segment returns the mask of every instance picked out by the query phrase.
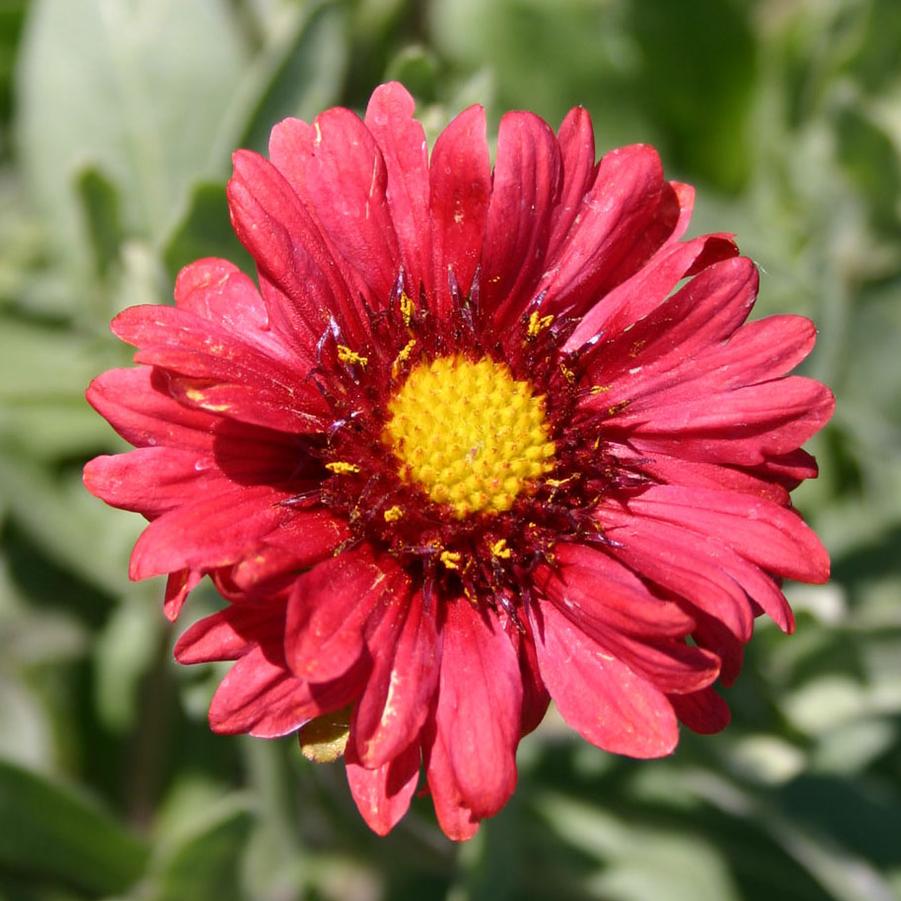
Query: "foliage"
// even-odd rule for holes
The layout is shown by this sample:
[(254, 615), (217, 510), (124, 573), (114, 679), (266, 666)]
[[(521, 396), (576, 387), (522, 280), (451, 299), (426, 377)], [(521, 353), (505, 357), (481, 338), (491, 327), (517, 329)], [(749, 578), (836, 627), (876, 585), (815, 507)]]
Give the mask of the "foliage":
[[(5, 0), (0, 12), (0, 899), (189, 899), (552, 898), (887, 901), (901, 892), (901, 365), (897, 350), (901, 324), (901, 14), (897, 0), (454, 0), (129, 0)], [(741, 683), (728, 693), (736, 721), (721, 737), (687, 737), (674, 758), (645, 764), (616, 759), (572, 739), (552, 718), (520, 749), (521, 785), (511, 805), (466, 848), (444, 841), (424, 803), (385, 841), (368, 834), (351, 805), (340, 767), (310, 765), (292, 740), (270, 743), (209, 735), (204, 710), (217, 676), (210, 666), (178, 671), (170, 660), (173, 637), (157, 609), (162, 586), (127, 583), (127, 557), (141, 523), (104, 508), (79, 485), (82, 460), (120, 445), (82, 398), (91, 376), (128, 358), (105, 330), (110, 316), (128, 304), (168, 299), (176, 269), (196, 256), (217, 254), (248, 262), (229, 232), (223, 192), (232, 147), (264, 147), (269, 124), (286, 115), (308, 116), (333, 103), (360, 106), (376, 82), (402, 77), (416, 93), (432, 133), (466, 102), (484, 100), (495, 124), (503, 108), (531, 108), (556, 122), (577, 102), (592, 110), (603, 147), (645, 140), (660, 146), (670, 175), (699, 184), (698, 231), (732, 229), (763, 270), (761, 312), (796, 311), (815, 317), (822, 334), (809, 370), (835, 387), (840, 404), (833, 424), (815, 445), (824, 475), (800, 493), (799, 503), (834, 553), (834, 579), (828, 587), (788, 589), (801, 616), (793, 639), (761, 622)], [(194, 617), (216, 605), (211, 588), (190, 602)]]

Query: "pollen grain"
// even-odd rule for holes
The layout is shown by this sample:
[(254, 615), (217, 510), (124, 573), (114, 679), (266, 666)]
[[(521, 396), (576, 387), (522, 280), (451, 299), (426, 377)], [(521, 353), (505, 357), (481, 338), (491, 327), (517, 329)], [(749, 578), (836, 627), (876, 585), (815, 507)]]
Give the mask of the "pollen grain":
[(417, 364), (389, 403), (383, 438), (400, 462), (402, 478), (421, 487), (433, 502), (449, 506), (458, 519), (477, 513), (499, 513), (510, 509), (519, 495), (532, 492), (538, 480), (554, 469), (555, 443), (551, 440), (543, 396), (536, 396), (528, 382), (515, 380), (507, 365), (485, 358), (475, 362), (457, 354)]

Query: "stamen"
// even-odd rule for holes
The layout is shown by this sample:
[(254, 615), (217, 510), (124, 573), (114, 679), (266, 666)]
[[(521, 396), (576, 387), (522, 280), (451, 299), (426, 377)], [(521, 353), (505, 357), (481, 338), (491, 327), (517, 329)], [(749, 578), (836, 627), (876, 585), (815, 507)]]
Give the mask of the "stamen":
[(359, 365), (364, 368), (368, 363), (368, 357), (362, 355), (354, 351), (350, 348), (342, 344), (337, 344), (337, 353), (339, 361), (344, 364)]
[(336, 474), (351, 474), (360, 472), (360, 468), (358, 465), (348, 462), (340, 461), (336, 461), (325, 464), (325, 468)]
[(529, 317), (527, 329), (527, 334), (528, 338), (533, 339), (552, 324), (555, 317), (551, 314), (540, 317), (538, 311), (533, 311)]
[(394, 505), (384, 511), (383, 517), (386, 522), (395, 522), (401, 519), (404, 515), (403, 508), (398, 505)]

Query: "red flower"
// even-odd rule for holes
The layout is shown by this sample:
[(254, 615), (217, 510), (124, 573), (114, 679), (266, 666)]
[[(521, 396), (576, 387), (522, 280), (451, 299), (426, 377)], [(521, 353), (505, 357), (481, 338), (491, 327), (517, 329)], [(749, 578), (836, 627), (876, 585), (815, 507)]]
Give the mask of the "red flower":
[(807, 319), (782, 315), (745, 324), (757, 291), (757, 271), (725, 234), (681, 240), (691, 212), (693, 189), (664, 180), (657, 152), (643, 144), (611, 151), (596, 164), (590, 116), (573, 109), (557, 134), (529, 112), (508, 113), (501, 121), (494, 173), (490, 169), (482, 108), (466, 109), (442, 133), (430, 154), (407, 91), (391, 83), (374, 92), (364, 122), (345, 108), (326, 111), (312, 125), (288, 119), (273, 130), (269, 160), (240, 150), (228, 194), (235, 231), (258, 263), (259, 287), (227, 261), (203, 259), (182, 271), (175, 287), (176, 307), (134, 306), (115, 318), (114, 333), (137, 348), (137, 368), (107, 372), (91, 384), (88, 399), (137, 450), (92, 461), (84, 473), (89, 489), (112, 505), (141, 512), (151, 521), (132, 553), (132, 578), (169, 574), (165, 612), (174, 619), (190, 589), (208, 573), (230, 605), (188, 629), (175, 648), (180, 662), (236, 660), (211, 702), (210, 722), (219, 732), (274, 737), (351, 705), (346, 761), (350, 788), (369, 826), (385, 834), (405, 812), (423, 766), (440, 824), (450, 838), (465, 839), (504, 804), (516, 786), (516, 745), (541, 719), (552, 696), (565, 720), (587, 740), (609, 751), (644, 758), (670, 754), (678, 740), (678, 721), (699, 732), (718, 731), (730, 715), (711, 685), (734, 680), (756, 616), (765, 611), (787, 632), (793, 619), (779, 586), (783, 577), (821, 583), (828, 577), (828, 555), (789, 502), (789, 490), (816, 473), (815, 461), (798, 447), (829, 420), (834, 399), (821, 383), (788, 374), (814, 346), (814, 328)]

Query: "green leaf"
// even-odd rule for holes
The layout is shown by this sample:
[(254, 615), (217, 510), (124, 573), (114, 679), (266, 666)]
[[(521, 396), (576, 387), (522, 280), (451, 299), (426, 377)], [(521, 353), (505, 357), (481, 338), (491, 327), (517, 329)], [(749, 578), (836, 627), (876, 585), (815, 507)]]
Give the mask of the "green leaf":
[(81, 232), (73, 174), (88, 163), (100, 167), (122, 191), (122, 217), (127, 229), (142, 237), (159, 237), (168, 227), (188, 187), (204, 174), (210, 174), (211, 154), (221, 121), (238, 85), (246, 56), (224, 0), (136, 0), (126, 3), (91, 0), (37, 0), (31, 5), (22, 47), (18, 83), (18, 137), (22, 169), (33, 196), (44, 213), (62, 254), (70, 263), (83, 264), (89, 253)]
[(151, 881), (157, 886), (148, 894), (152, 901), (242, 901), (245, 897), (240, 880), (242, 852), (254, 821), (245, 801), (235, 796), (212, 809), (206, 819), (189, 835), (184, 837), (177, 847), (169, 849)]
[(44, 400), (82, 400), (84, 390), (92, 377), (110, 361), (110, 353), (107, 344), (79, 337), (67, 331), (0, 316), (0, 403), (31, 403)]
[(147, 597), (148, 591), (134, 591), (114, 610), (97, 639), (93, 649), (97, 670), (96, 693), (98, 714), (102, 722), (112, 730), (120, 732), (133, 725), (139, 714), (138, 691), (144, 677), (155, 659), (162, 637), (164, 622), (159, 610), (159, 604)]
[(432, 102), (437, 98), (439, 74), (438, 62), (435, 56), (428, 48), (421, 45), (413, 45), (404, 48), (390, 61), (385, 74), (385, 80), (397, 80), (404, 84), (413, 95), (423, 102)]
[(28, 770), (0, 760), (0, 866), (11, 871), (73, 886), (92, 893), (111, 893), (123, 891), (141, 877), (148, 853), (141, 843), (124, 831), (105, 813), (92, 803)]
[(210, 182), (196, 185), (192, 193), (186, 213), (166, 243), (163, 254), (166, 268), (170, 278), (174, 280), (182, 267), (202, 257), (222, 257), (238, 265), (249, 274), (254, 274), (254, 263), (235, 236), (230, 223), (224, 182)]
[(127, 590), (127, 555), (145, 522), (138, 516), (108, 509), (84, 489), (78, 472), (56, 481), (30, 462), (0, 453), (0, 494), (8, 503), (10, 513), (26, 533), (54, 560), (79, 575), (90, 584), (100, 587), (116, 597)]
[(96, 167), (88, 167), (77, 176), (76, 184), (84, 215), (96, 273), (101, 278), (105, 278), (118, 257), (123, 235), (119, 196), (116, 186)]
[(254, 67), (249, 69), (221, 135), (219, 155), (225, 157), (237, 146), (265, 151), (272, 126), (282, 119), (291, 116), (310, 119), (322, 110), (338, 101), (348, 61), (347, 30), (347, 13), (345, 5), (334, 0), (322, 0), (309, 4), (297, 4), (284, 10), (283, 21)]

